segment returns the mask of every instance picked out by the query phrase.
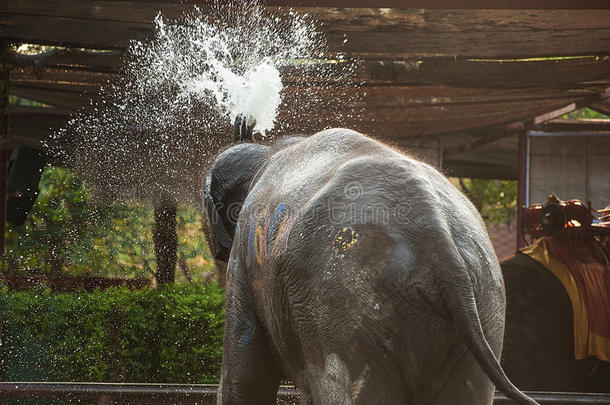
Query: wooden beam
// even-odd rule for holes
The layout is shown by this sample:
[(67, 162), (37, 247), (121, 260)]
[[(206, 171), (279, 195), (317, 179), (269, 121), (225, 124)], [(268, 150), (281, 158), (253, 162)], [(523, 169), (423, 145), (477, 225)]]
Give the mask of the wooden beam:
[(9, 147), (16, 145), (24, 145), (33, 148), (40, 149), (44, 149), (43, 143), (55, 130), (60, 128), (65, 125), (70, 116), (69, 112), (53, 108), (47, 108), (18, 106), (10, 108), (11, 124), (9, 132), (9, 136), (4, 140), (4, 144)]
[[(605, 9), (610, 8), (605, 0), (583, 0), (579, 1), (571, 0), (497, 0), (491, 1), (485, 0), (363, 0), (261, 0), (261, 3), (270, 6), (301, 7), (378, 8), (419, 9), (423, 8), (436, 9)], [(214, 0), (143, 0), (149, 3), (185, 3), (210, 4)]]
[[(285, 103), (280, 110), (280, 121), (290, 120), (292, 127), (303, 131), (312, 132), (329, 126), (344, 125), (372, 134), (381, 134), (388, 138), (396, 138), (471, 131), (523, 121), (530, 127), (539, 122), (550, 119), (583, 105), (587, 105), (606, 96), (605, 87), (587, 87), (566, 90), (533, 88), (527, 89), (481, 89), (440, 86), (410, 86), (368, 85), (359, 89), (336, 87), (328, 85), (320, 86), (315, 84), (297, 85), (295, 81), (287, 81), (284, 96)], [(58, 69), (47, 69), (35, 74), (25, 69), (15, 71), (12, 93), (24, 97), (67, 109), (75, 110), (89, 103), (89, 98), (97, 96), (100, 84), (113, 76), (89, 72), (75, 72)], [(319, 103), (308, 106), (311, 111), (308, 115), (295, 117), (289, 112), (300, 110), (299, 97), (293, 96), (306, 93), (315, 96)], [(342, 122), (337, 121), (338, 117), (348, 115), (350, 108), (363, 111)], [(335, 102), (343, 93), (354, 101), (349, 105)]]
[(77, 89), (39, 88), (31, 86), (16, 85), (12, 85), (10, 90), (11, 94), (17, 96), (40, 102), (56, 107), (66, 109), (71, 111), (75, 111), (89, 104), (92, 98), (97, 98), (97, 91), (93, 93), (82, 92)]
[(341, 43), (345, 37), (348, 43), (340, 49), (348, 55), (357, 55), (368, 58), (411, 58), (415, 56), (436, 56), (440, 55), (476, 58), (525, 58), (555, 56), (608, 54), (601, 49), (610, 50), (610, 38), (601, 36), (610, 30), (610, 11), (572, 10), (561, 11), (501, 10), (407, 10), (352, 9), (348, 10), (325, 10), (318, 13), (325, 26), (331, 44)]
[(467, 162), (471, 164), (475, 163), (479, 164), (496, 166), (509, 167), (516, 171), (518, 160), (517, 162), (517, 157), (513, 150), (489, 150), (483, 151), (473, 150), (450, 156), (452, 157), (446, 157), (445, 161), (450, 162)]
[[(106, 20), (150, 22), (160, 12), (171, 18), (180, 17), (185, 7), (192, 9), (192, 5), (197, 5), (204, 10), (216, 0), (101, 0), (65, 0), (60, 4), (52, 0), (5, 0), (0, 11), (15, 14), (30, 14)], [(390, 8), (400, 10), (418, 9), (443, 10), (578, 10), (599, 10), (610, 9), (610, 5), (604, 0), (443, 0), (260, 0), (262, 4), (273, 10), (279, 7), (287, 8), (329, 9), (386, 9)]]
[(423, 58), (407, 60), (363, 61), (359, 70), (359, 78), (372, 83), (384, 82), (392, 82), (396, 84), (426, 84), (481, 88), (542, 88), (572, 86), (579, 83), (610, 78), (610, 56), (593, 56), (571, 59), (541, 60), (482, 60), (447, 58)]
[(33, 149), (45, 150), (45, 148), (42, 141), (38, 139), (32, 138), (29, 136), (14, 135), (10, 135), (2, 140), (0, 140), (0, 146), (10, 148), (16, 146), (26, 146)]
[(584, 119), (572, 120), (574, 119), (566, 120), (559, 119), (557, 120), (551, 120), (540, 125), (537, 129), (546, 132), (570, 132), (577, 133), (581, 132), (607, 134), (610, 133), (610, 119)]
[(323, 103), (319, 109), (313, 108), (308, 114), (301, 116), (293, 114), (284, 115), (284, 111), (295, 111), (292, 107), (281, 111), (278, 121), (290, 120), (291, 126), (307, 133), (322, 129), (327, 127), (340, 125), (356, 129), (368, 134), (381, 136), (392, 139), (415, 136), (424, 136), (471, 131), (529, 119), (542, 113), (565, 105), (565, 101), (557, 100), (547, 100), (523, 102), (512, 102), (488, 104), (467, 104), (416, 106), (406, 107), (399, 104), (395, 105), (367, 107), (367, 100), (362, 101), (363, 111), (353, 118), (346, 117), (343, 113), (343, 121), (339, 121), (342, 117), (341, 112), (349, 112), (330, 108), (328, 103)]
[(124, 49), (128, 47), (131, 40), (143, 40), (151, 33), (151, 24), (119, 22), (115, 21), (102, 21), (56, 17), (36, 16), (9, 14), (0, 14), (0, 37), (9, 42), (42, 44), (81, 48), (114, 49)]
[(41, 89), (48, 88), (55, 88), (59, 87), (65, 89), (69, 87), (77, 88), (81, 91), (98, 91), (100, 86), (111, 81), (116, 82), (119, 75), (112, 73), (108, 73), (94, 72), (86, 70), (74, 70), (62, 68), (48, 68), (44, 69), (34, 68), (29, 68), (25, 69), (13, 69), (14, 74), (11, 75), (11, 83), (17, 85), (30, 86), (34, 86)]
[[(610, 56), (592, 56), (572, 59), (533, 61), (504, 61), (470, 60), (447, 58), (423, 58), (407, 61), (360, 61), (354, 77), (334, 81), (338, 83), (344, 81), (363, 82), (367, 85), (412, 85), (417, 84), (496, 89), (582, 87), (590, 84), (610, 86)], [(42, 65), (38, 64), (35, 69), (29, 68), (16, 69), (13, 82), (29, 80), (51, 80), (67, 82), (86, 82), (98, 84), (110, 80), (114, 80), (121, 67), (122, 58), (120, 54), (102, 55), (63, 49), (57, 52)], [(319, 77), (319, 70), (313, 67), (282, 67), (282, 75), (284, 84), (296, 84), (329, 82), (333, 79)], [(331, 70), (330, 77), (341, 77), (343, 66), (330, 65), (326, 68)], [(332, 69), (337, 69), (337, 75), (332, 75)]]
[(444, 160), (443, 173), (447, 176), (473, 178), (493, 179), (516, 180), (517, 174), (516, 168), (512, 167), (489, 164), (484, 164), (476, 162), (472, 163), (467, 161), (462, 161)]
[[(547, 94), (548, 98), (541, 94), (539, 98), (532, 94), (511, 100), (510, 96), (513, 91), (484, 91), (473, 89), (414, 87), (374, 87), (366, 89), (366, 95), (363, 99), (364, 111), (361, 116), (363, 123), (360, 125), (368, 127), (373, 133), (375, 126), (381, 125), (392, 134), (399, 136), (413, 136), (460, 132), (506, 124), (514, 122), (531, 120), (549, 111), (553, 111), (573, 103), (581, 103), (594, 97), (598, 97), (596, 93), (570, 98), (570, 92), (563, 93)], [(427, 93), (427, 97), (417, 97), (418, 92)]]
[(64, 48), (52, 58), (47, 66), (63, 69), (89, 71), (103, 73), (117, 73), (124, 65), (123, 59), (124, 55), (121, 51), (93, 52), (80, 51), (68, 48)]
[(462, 142), (459, 146), (445, 149), (444, 152), (445, 157), (451, 157), (457, 155), (461, 155), (462, 153), (475, 150), (503, 139), (514, 135), (524, 131), (524, 127), (521, 122), (501, 127), (494, 130), (489, 130), (485, 135), (476, 137), (475, 135), (467, 142)]
[[(360, 90), (310, 86), (306, 87), (288, 86), (284, 93), (284, 103), (280, 110), (279, 121), (290, 122), (292, 127), (309, 133), (330, 126), (344, 125), (372, 134), (382, 133), (384, 137), (397, 138), (469, 131), (531, 119), (574, 103), (590, 102), (601, 89), (583, 89), (575, 91), (542, 90), (538, 89), (522, 90), (498, 90), (464, 89), (439, 86), (369, 86)], [(49, 81), (42, 83), (24, 81), (13, 84), (11, 93), (17, 95), (67, 109), (75, 110), (89, 103), (89, 98), (97, 94), (97, 86), (86, 87)], [(314, 95), (319, 102), (308, 106), (308, 115), (289, 114), (302, 108), (294, 93)], [(346, 97), (351, 98), (352, 103), (337, 103), (337, 98), (344, 97), (341, 92), (347, 92)], [(362, 112), (358, 114), (349, 114), (351, 109)], [(363, 92), (362, 96), (358, 98), (355, 92)], [(85, 90), (90, 93), (81, 95)], [(347, 118), (340, 122), (342, 116)]]
[(523, 215), (525, 208), (526, 202), (528, 169), (527, 166), (527, 131), (523, 131), (519, 134), (518, 153), (518, 179), (517, 214), (517, 238), (516, 242), (517, 248), (525, 247), (526, 243), (523, 225)]
[(423, 8), (434, 9), (606, 9), (610, 7), (607, 2), (600, 0), (584, 0), (580, 1), (570, 0), (495, 0), (493, 1), (485, 0), (369, 0), (263, 0), (264, 3), (270, 6), (315, 7), (344, 7), (353, 8), (357, 7), (364, 8), (397, 8), (404, 9), (415, 8), (419, 9)]
[(40, 141), (45, 139), (52, 131), (65, 125), (70, 115), (64, 111), (51, 108), (20, 107), (16, 108), (11, 108), (10, 112), (11, 118), (11, 127), (9, 133), (10, 137), (17, 136), (23, 136)]
[[(570, 59), (540, 60), (477, 60), (457, 58), (435, 57), (395, 60), (363, 60), (359, 63), (356, 74), (353, 80), (370, 84), (424, 84), (484, 88), (522, 88), (574, 86), (581, 83), (606, 80), (610, 86), (610, 55), (603, 56), (589, 56)], [(123, 58), (120, 51), (95, 53), (64, 48), (58, 48), (42, 62), (36, 62), (36, 75), (41, 76), (53, 71), (62, 71), (66, 76), (80, 72), (118, 73), (123, 63)], [(300, 67), (282, 67), (282, 75), (285, 82), (319, 81), (319, 70)], [(341, 65), (329, 65), (327, 69), (343, 69)], [(23, 74), (21, 69), (16, 75)]]
[[(174, 19), (182, 17), (184, 10), (193, 10), (193, 4), (182, 4), (178, 1), (142, 1), (104, 0), (62, 0), (60, 4), (55, 0), (4, 0), (0, 6), (0, 13), (19, 15), (58, 17), (69, 19), (136, 23), (151, 24), (158, 13), (162, 13), (164, 17)], [(207, 9), (206, 3), (202, 1), (203, 9)]]
[[(610, 10), (435, 10), (425, 9), (409, 10), (369, 8), (302, 8), (303, 12), (310, 13), (321, 22), (333, 52), (341, 51), (347, 55), (375, 59), (396, 59), (433, 56), (456, 56), (470, 58), (504, 58), (582, 55), (607, 55), (610, 51)], [(152, 18), (160, 8), (174, 17), (180, 8), (176, 4), (82, 0), (65, 0), (59, 4), (50, 0), (5, 0), (0, 5), (0, 36), (11, 41), (90, 48), (123, 49), (129, 45), (129, 41), (145, 38), (152, 30)], [(288, 10), (281, 9), (280, 14)]]
[[(79, 71), (105, 73), (117, 73), (123, 65), (123, 53), (120, 51), (101, 51), (97, 52), (57, 47), (51, 51), (45, 52), (39, 57), (36, 56), (32, 57), (26, 56), (13, 52), (11, 57), (4, 59), (10, 64), (17, 67), (29, 67), (33, 65), (38, 73), (47, 69), (61, 69), (75, 72)], [(32, 61), (32, 63), (27, 62)]]
[[(312, 133), (330, 126), (343, 125), (388, 140), (396, 140), (414, 136), (426, 136), (436, 134), (466, 132), (514, 121), (518, 117), (529, 117), (538, 114), (538, 108), (549, 110), (548, 103), (551, 103), (551, 110), (555, 100), (528, 102), (495, 103), (490, 105), (468, 104), (449, 104), (437, 106), (419, 107), (415, 105), (407, 106), (398, 104), (366, 110), (359, 117), (345, 118), (338, 123), (340, 117), (346, 115), (345, 106), (338, 108), (325, 108), (328, 104), (324, 103), (305, 117), (294, 116), (294, 114), (286, 115), (291, 108), (284, 108), (280, 111), (279, 122), (289, 120), (291, 128), (301, 133)], [(44, 135), (50, 132), (49, 128), (61, 126), (67, 119), (67, 114), (44, 109), (35, 113), (30, 111), (13, 114), (15, 134), (41, 139)], [(381, 97), (383, 89), (378, 89), (374, 97)], [(47, 97), (47, 101), (54, 101), (51, 97)]]
[(575, 101), (567, 105), (556, 110), (544, 113), (535, 117), (527, 122), (523, 123), (528, 129), (535, 126), (554, 119), (591, 104), (591, 103), (606, 100), (610, 97), (610, 88), (607, 88), (598, 94), (593, 94)]
[(605, 115), (610, 116), (610, 100), (606, 99), (589, 105), (590, 108), (600, 113)]
[[(398, 96), (403, 100), (409, 100), (418, 105), (433, 104), (437, 105), (456, 102), (461, 103), (489, 102), (527, 100), (557, 98), (570, 98), (598, 93), (604, 89), (606, 85), (575, 85), (573, 89), (551, 88), (545, 88), (541, 89), (536, 87), (512, 89), (467, 88), (444, 86), (423, 86), (413, 85), (407, 86), (391, 81), (373, 81), (366, 81), (360, 86), (360, 91), (364, 93), (376, 88), (383, 89), (387, 99)], [(99, 90), (99, 86), (109, 81), (114, 81), (119, 77), (115, 74), (85, 71), (60, 68), (48, 68), (44, 69), (15, 69), (11, 81), (16, 86), (43, 89), (57, 89), (84, 92), (95, 93)], [(283, 79), (286, 88), (285, 93), (290, 94), (301, 91), (306, 87), (314, 91), (325, 91), (337, 94), (335, 88), (339, 89), (346, 84), (360, 83), (364, 76), (359, 76), (355, 79), (345, 80), (320, 79), (314, 76), (316, 71), (309, 72), (305, 70), (300, 77), (295, 71), (287, 71)], [(400, 90), (407, 87), (409, 92)], [(358, 91), (355, 87), (352, 91)]]

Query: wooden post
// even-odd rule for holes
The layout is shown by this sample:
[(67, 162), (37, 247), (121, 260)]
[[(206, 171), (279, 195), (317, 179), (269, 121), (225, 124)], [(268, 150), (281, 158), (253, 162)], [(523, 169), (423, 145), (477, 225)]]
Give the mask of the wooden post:
[(224, 288), (226, 287), (227, 262), (219, 261), (221, 260), (214, 259), (216, 274), (216, 279), (219, 287)]
[(526, 244), (525, 236), (523, 230), (522, 217), (526, 202), (528, 168), (527, 167), (527, 132), (524, 130), (519, 132), (518, 155), (518, 186), (517, 209), (517, 242), (516, 240), (517, 249), (523, 248)]
[[(2, 60), (0, 63), (0, 264), (3, 264), (5, 252), (6, 218), (7, 212), (7, 187), (9, 148), (8, 140), (9, 118), (9, 96), (8, 92), (9, 80), (9, 70)], [(2, 317), (0, 313), (0, 381), (3, 381), (4, 365), (2, 357)], [(0, 405), (3, 401), (0, 395)]]
[(9, 101), (8, 97), (9, 75), (9, 69), (3, 62), (0, 66), (0, 259), (4, 259), (5, 249), (6, 217), (7, 213), (6, 207), (7, 191), (7, 185), (9, 150), (8, 138), (9, 120)]
[(177, 233), (176, 229), (177, 223), (176, 219), (177, 209), (177, 202), (172, 196), (163, 196), (155, 204), (154, 212), (155, 224), (153, 238), (154, 242), (157, 267), (156, 277), (158, 286), (165, 283), (173, 283), (175, 279), (175, 273), (177, 258)]
[[(2, 382), (4, 377), (4, 362), (2, 357), (3, 351), (3, 338), (2, 334), (3, 330), (3, 318), (1, 312), (0, 314), (0, 382)], [(2, 405), (2, 395), (0, 395), (0, 405)]]

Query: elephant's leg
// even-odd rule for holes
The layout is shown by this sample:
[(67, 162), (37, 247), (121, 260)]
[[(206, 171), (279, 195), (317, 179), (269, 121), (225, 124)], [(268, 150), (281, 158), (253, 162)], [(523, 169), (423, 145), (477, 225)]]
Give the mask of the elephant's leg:
[(409, 403), (406, 391), (398, 375), (390, 375), (384, 372), (380, 373), (371, 372), (364, 383), (361, 379), (354, 380), (351, 385), (351, 393), (353, 400), (352, 405), (359, 405), (382, 404), (387, 405), (404, 405)]
[(393, 365), (388, 358), (381, 361), (377, 358), (369, 358), (367, 353), (363, 352), (362, 357), (354, 358), (347, 355), (332, 354), (326, 357), (323, 369), (317, 368), (310, 374), (312, 405), (369, 405), (373, 404), (396, 405), (407, 405), (407, 394), (400, 375), (398, 368)]
[(236, 285), (244, 285), (240, 283), (232, 283), (230, 279), (227, 292), (226, 315), (222, 367), (222, 374), (218, 401), (218, 405), (275, 405), (280, 378), (280, 369), (270, 341), (263, 327), (258, 320), (251, 309), (247, 293), (243, 291), (236, 291)]
[(221, 396), (218, 401), (218, 405), (267, 405), (276, 404), (276, 398), (280, 377), (280, 372), (274, 355), (271, 351), (269, 342), (259, 322), (255, 320), (251, 312), (239, 311), (227, 317), (225, 325), (226, 330), (237, 330), (236, 334), (225, 334), (223, 353), (223, 367), (220, 390)]
[(447, 377), (443, 385), (433, 401), (425, 402), (434, 405), (442, 405), (446, 404), (461, 405), (491, 405), (493, 400), (494, 387), (489, 378), (481, 368), (469, 351), (463, 349), (461, 358), (456, 362)]

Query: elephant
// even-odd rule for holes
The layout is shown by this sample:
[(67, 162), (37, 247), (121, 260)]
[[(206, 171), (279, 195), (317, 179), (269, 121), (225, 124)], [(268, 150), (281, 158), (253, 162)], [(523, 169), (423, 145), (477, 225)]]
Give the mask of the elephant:
[(301, 405), (424, 404), (491, 404), (495, 386), (519, 404), (537, 404), (510, 383), (498, 361), (502, 349), (505, 309), (504, 286), (499, 265), (480, 215), (467, 198), (434, 168), (357, 132), (346, 129), (328, 129), (307, 137), (282, 138), (270, 144), (239, 143), (218, 154), (205, 175), (204, 201), (211, 232), (209, 240), (215, 259), (227, 261), (226, 316), (218, 405), (274, 405), (280, 381), (288, 379), (299, 387)]
[(508, 377), (523, 389), (543, 391), (610, 392), (610, 363), (592, 358), (576, 360), (574, 354), (573, 312), (570, 300), (561, 282), (541, 264), (523, 253), (517, 253), (500, 262), (505, 282), (507, 306), (506, 328), (502, 358), (502, 365)]

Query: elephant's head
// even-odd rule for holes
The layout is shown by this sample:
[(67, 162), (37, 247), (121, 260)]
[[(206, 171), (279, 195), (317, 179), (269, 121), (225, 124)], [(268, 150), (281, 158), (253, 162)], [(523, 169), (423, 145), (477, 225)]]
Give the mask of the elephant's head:
[[(204, 201), (209, 222), (207, 234), (209, 244), (215, 259), (226, 262), (228, 260), (235, 232), (235, 228), (243, 204), (253, 184), (253, 179), (273, 153), (305, 138), (299, 137), (289, 137), (280, 139), (270, 146), (251, 143), (241, 143), (228, 148), (217, 156), (211, 166), (206, 172)], [(239, 142), (250, 141), (253, 139), (252, 132), (256, 121), (238, 116), (234, 125), (234, 141)]]
[[(247, 143), (234, 146), (217, 155), (211, 167), (206, 171), (204, 191), (204, 200), (209, 226), (206, 230), (209, 245), (215, 260), (228, 261), (230, 251), (235, 231), (235, 227), (240, 211), (249, 189), (251, 181), (254, 175), (264, 162), (268, 147), (255, 144)], [(253, 128), (256, 121), (240, 115), (235, 119), (233, 137), (236, 142), (252, 141), (253, 137)]]
[(264, 164), (268, 155), (269, 147), (259, 144), (245, 143), (233, 146), (218, 155), (206, 173), (204, 201), (209, 222), (209, 231), (212, 235), (207, 235), (210, 247), (215, 259), (223, 261), (228, 261), (237, 221), (244, 201), (250, 189), (252, 180), (256, 173)]

